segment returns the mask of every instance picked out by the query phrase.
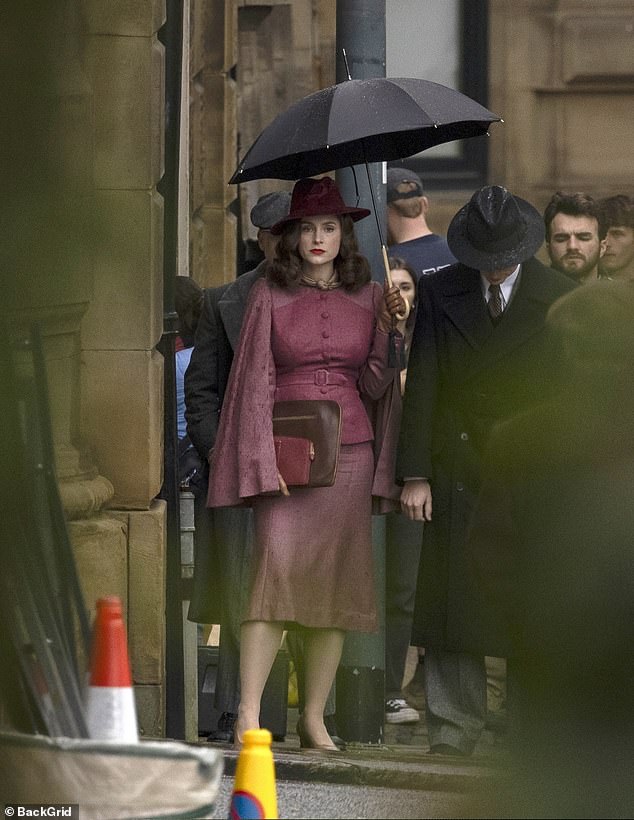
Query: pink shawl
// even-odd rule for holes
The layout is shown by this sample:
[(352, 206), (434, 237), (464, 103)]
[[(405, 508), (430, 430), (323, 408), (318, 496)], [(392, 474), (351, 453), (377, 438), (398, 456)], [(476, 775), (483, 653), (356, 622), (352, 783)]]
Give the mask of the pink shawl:
[[(207, 505), (211, 507), (237, 506), (260, 494), (279, 490), (272, 430), (272, 410), (275, 388), (275, 369), (271, 349), (271, 326), (272, 294), (267, 282), (262, 280), (253, 285), (223, 404), (216, 443), (211, 458)], [(375, 473), (373, 487), (376, 512), (384, 513), (398, 508), (400, 489), (394, 482), (394, 471), (401, 410), (399, 372), (395, 369), (386, 391), (378, 401), (364, 400), (374, 427)]]

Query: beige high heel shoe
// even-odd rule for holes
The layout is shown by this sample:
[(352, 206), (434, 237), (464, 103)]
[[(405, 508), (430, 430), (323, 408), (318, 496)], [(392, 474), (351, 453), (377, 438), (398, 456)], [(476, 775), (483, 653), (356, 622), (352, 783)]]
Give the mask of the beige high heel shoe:
[(242, 748), (244, 736), (244, 733), (250, 729), (256, 729), (260, 728), (259, 725), (253, 726), (244, 726), (240, 724), (240, 719), (239, 717), (234, 725), (234, 737), (233, 748), (238, 751)]
[(302, 716), (300, 716), (297, 723), (297, 732), (300, 742), (300, 748), (305, 749), (313, 749), (332, 753), (341, 751), (331, 740), (331, 744), (321, 744), (313, 741), (305, 727)]

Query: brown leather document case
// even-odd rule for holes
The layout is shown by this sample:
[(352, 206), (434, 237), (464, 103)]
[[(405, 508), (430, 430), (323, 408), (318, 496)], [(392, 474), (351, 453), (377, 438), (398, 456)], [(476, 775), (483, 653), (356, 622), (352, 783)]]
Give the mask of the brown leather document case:
[[(341, 434), (341, 407), (336, 401), (326, 400), (296, 400), (276, 402), (273, 409), (273, 429), (274, 439), (285, 437), (308, 440), (313, 445), (313, 456), (310, 460), (308, 483), (299, 486), (320, 487), (333, 485), (335, 480), (339, 454)], [(285, 453), (288, 458), (293, 458), (293, 453), (304, 463), (306, 450), (287, 443)], [(286, 482), (290, 486), (282, 468), (278, 459), (278, 468)], [(276, 455), (278, 451), (278, 445), (276, 440)], [(286, 462), (288, 472), (290, 465)], [(283, 445), (279, 445), (281, 453)], [(293, 470), (293, 476), (298, 474)]]

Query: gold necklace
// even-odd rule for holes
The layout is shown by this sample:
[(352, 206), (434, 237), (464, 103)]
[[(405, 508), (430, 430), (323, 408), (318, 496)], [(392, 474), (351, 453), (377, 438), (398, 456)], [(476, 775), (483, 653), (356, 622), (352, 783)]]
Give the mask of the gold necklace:
[(317, 280), (303, 273), (300, 278), (301, 283), (307, 286), (316, 288), (322, 290), (332, 290), (341, 287), (342, 283), (337, 278), (336, 272), (333, 272), (328, 280)]

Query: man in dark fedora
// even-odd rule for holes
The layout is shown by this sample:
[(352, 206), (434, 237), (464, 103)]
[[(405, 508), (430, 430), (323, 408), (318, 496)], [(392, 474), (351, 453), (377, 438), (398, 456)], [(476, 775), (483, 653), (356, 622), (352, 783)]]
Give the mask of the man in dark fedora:
[(470, 516), (480, 488), (482, 460), (493, 425), (534, 402), (553, 362), (544, 323), (549, 306), (576, 285), (570, 279), (549, 269), (533, 257), (544, 241), (544, 223), (540, 214), (531, 204), (498, 185), (480, 188), (450, 222), (447, 237), (449, 247), (460, 263), (419, 280), (418, 311), (410, 355), (396, 473), (402, 483), (401, 510), (412, 520), (426, 520), (417, 590), (412, 643), (426, 648), (424, 666), (427, 726), (431, 752), (458, 755), (471, 755), (486, 721), (486, 674), (484, 657), (473, 653), (470, 638), (472, 603), (465, 548)]

